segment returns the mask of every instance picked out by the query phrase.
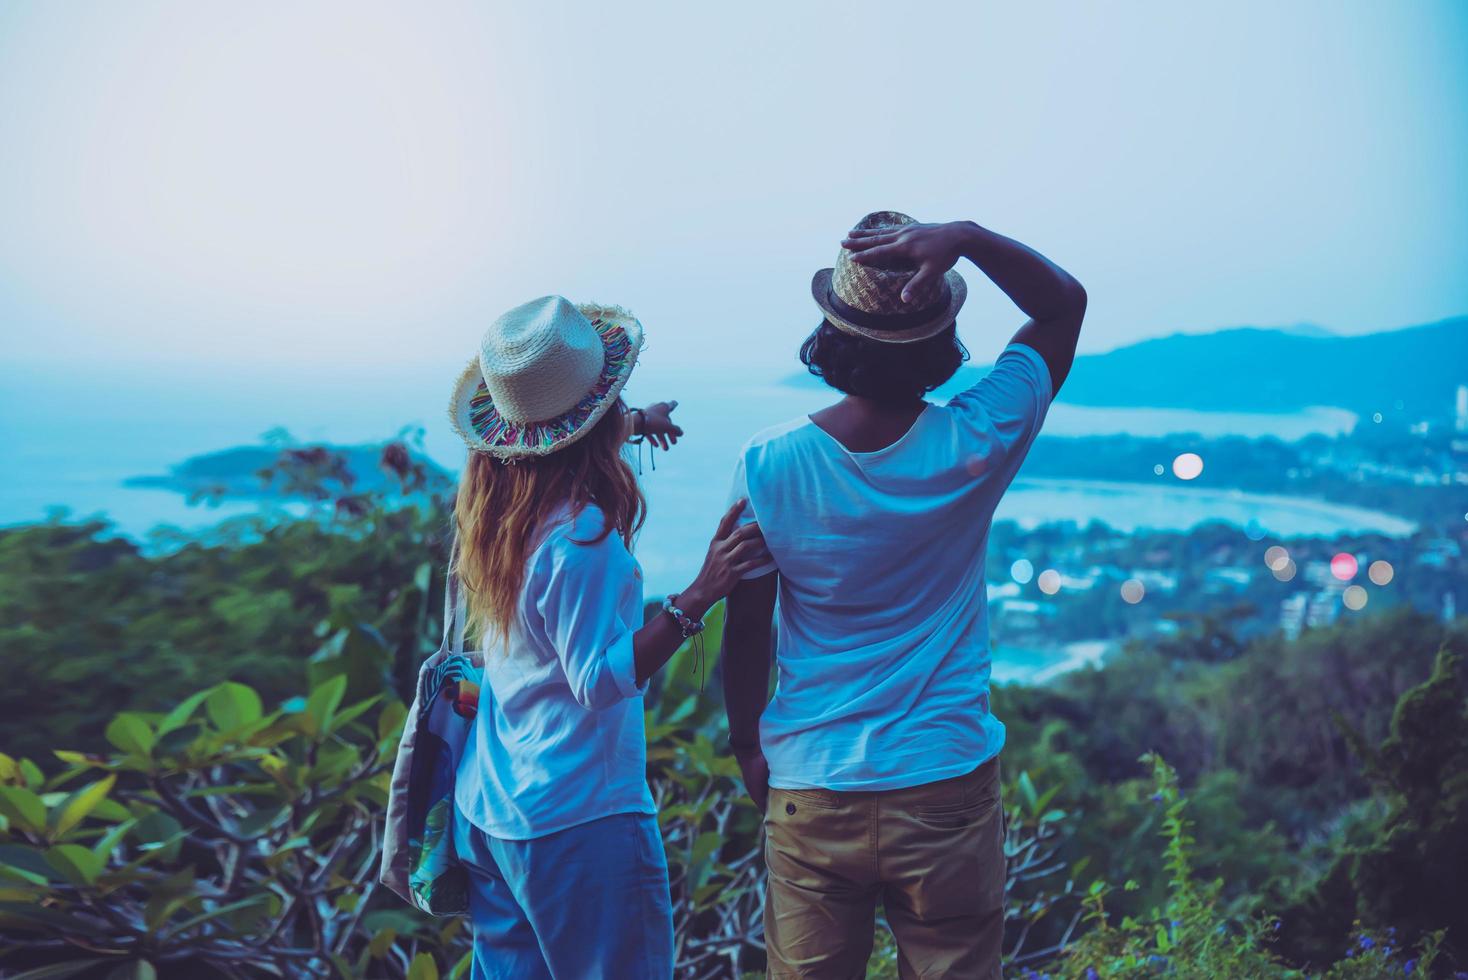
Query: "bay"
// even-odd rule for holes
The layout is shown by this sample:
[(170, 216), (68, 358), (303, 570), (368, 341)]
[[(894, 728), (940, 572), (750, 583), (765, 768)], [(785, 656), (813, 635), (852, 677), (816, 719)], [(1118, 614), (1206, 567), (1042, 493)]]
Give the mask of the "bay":
[[(191, 455), (258, 441), (262, 433), (282, 425), (302, 440), (359, 443), (390, 439), (405, 425), (422, 425), (426, 452), (452, 471), (460, 466), (464, 454), (441, 414), (451, 370), (409, 363), (394, 371), (313, 373), (302, 370), (211, 374), (180, 370), (82, 381), (64, 375), (8, 370), (0, 377), (0, 439), (7, 463), (0, 487), (0, 525), (42, 520), (52, 508), (67, 507), (73, 516), (106, 515), (123, 534), (142, 539), (159, 524), (194, 530), (257, 506), (236, 500), (215, 508), (190, 506), (178, 493), (123, 486), (128, 477), (161, 473)], [(676, 417), (688, 434), (671, 452), (642, 457), (642, 480), (651, 514), (637, 546), (650, 591), (675, 591), (693, 576), (726, 501), (732, 460), (751, 435), (768, 426), (809, 413), (833, 398), (825, 389), (782, 384), (777, 370), (762, 376), (649, 368), (636, 373), (625, 394), (632, 403), (679, 399)], [(1031, 480), (1021, 477), (1003, 501), (998, 516), (1030, 528), (1049, 521), (1102, 521), (1119, 529), (1184, 529), (1207, 521), (1256, 522), (1273, 534), (1326, 534), (1364, 530), (1410, 534), (1410, 522), (1367, 510), (1295, 498), (1196, 488), (1170, 479), (1138, 484), (1077, 480)], [(1313, 432), (1337, 432), (1355, 422), (1352, 415), (1330, 408), (1280, 415), (1073, 407), (1061, 402), (1052, 408), (1045, 430), (1049, 435), (1207, 433), (1296, 437)]]

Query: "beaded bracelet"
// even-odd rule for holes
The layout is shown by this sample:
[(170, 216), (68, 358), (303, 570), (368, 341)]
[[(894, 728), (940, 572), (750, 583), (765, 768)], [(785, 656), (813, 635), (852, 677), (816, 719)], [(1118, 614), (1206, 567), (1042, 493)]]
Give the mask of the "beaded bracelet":
[(664, 600), (662, 608), (677, 624), (685, 641), (692, 640), (693, 673), (700, 677), (700, 691), (703, 690), (706, 678), (705, 654), (701, 635), (705, 628), (705, 623), (701, 620), (695, 621), (676, 605), (677, 594), (670, 594)]
[(684, 639), (688, 639), (703, 632), (705, 625), (702, 620), (695, 621), (675, 605), (677, 594), (671, 594), (665, 598), (662, 607), (663, 611), (671, 616), (678, 625)]

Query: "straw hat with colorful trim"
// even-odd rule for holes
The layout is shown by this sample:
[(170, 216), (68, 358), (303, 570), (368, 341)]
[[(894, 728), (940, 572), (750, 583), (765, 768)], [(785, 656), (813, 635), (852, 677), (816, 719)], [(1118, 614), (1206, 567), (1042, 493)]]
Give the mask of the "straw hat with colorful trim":
[[(968, 290), (959, 272), (950, 269), (944, 276), (923, 285), (913, 297), (904, 303), (900, 294), (917, 269), (881, 268), (855, 263), (852, 250), (841, 249), (835, 267), (819, 270), (812, 279), (813, 297), (833, 326), (848, 333), (887, 343), (911, 343), (937, 335), (954, 322)], [(865, 215), (853, 230), (893, 228), (916, 223), (915, 219), (899, 212), (880, 211)]]
[(643, 328), (638, 320), (622, 307), (572, 303), (561, 296), (548, 296), (525, 303), (499, 316), (484, 334), (477, 357), (469, 363), (456, 382), (449, 410), (450, 423), (470, 448), (505, 460), (550, 454), (584, 437), (616, 401), (638, 358), (643, 342)]

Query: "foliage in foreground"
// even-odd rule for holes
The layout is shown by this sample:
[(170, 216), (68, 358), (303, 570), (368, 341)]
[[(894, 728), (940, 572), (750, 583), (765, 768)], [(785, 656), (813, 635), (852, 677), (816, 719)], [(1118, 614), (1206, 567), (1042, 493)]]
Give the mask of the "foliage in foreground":
[(1163, 811), (1162, 831), (1164, 864), (1167, 872), (1167, 903), (1140, 917), (1125, 916), (1116, 924), (1106, 914), (1105, 900), (1110, 889), (1103, 881), (1093, 884), (1085, 900), (1088, 929), (1057, 966), (1057, 975), (1082, 977), (1135, 978), (1164, 976), (1182, 978), (1300, 978), (1319, 975), (1326, 980), (1352, 980), (1369, 977), (1431, 975), (1443, 933), (1428, 933), (1415, 951), (1360, 931), (1353, 947), (1323, 974), (1311, 974), (1287, 965), (1272, 948), (1279, 921), (1259, 915), (1233, 919), (1220, 908), (1221, 881), (1199, 882), (1193, 862), (1196, 845), (1185, 810), (1188, 803), (1178, 789), (1176, 774), (1161, 757), (1150, 753), (1140, 760), (1151, 767), (1155, 791), (1153, 799)]
[[(32, 761), (0, 755), (0, 928), (11, 949), (0, 967), (37, 977), (435, 977), (464, 975), (469, 963), (465, 922), (425, 917), (379, 891), (374, 874), (387, 774), (404, 714), (402, 702), (378, 695), (350, 703), (345, 672), (324, 677), (308, 695), (267, 712), (253, 689), (230, 681), (192, 696), (167, 713), (121, 713), (106, 728), (113, 752), (99, 756), (58, 750), (63, 769), (49, 776)], [(1329, 980), (1431, 974), (1445, 930), (1420, 928), (1455, 914), (1449, 904), (1398, 943), (1396, 927), (1357, 928), (1335, 963), (1321, 973), (1290, 967), (1275, 950), (1276, 921), (1257, 912), (1235, 915), (1220, 905), (1221, 880), (1200, 881), (1195, 868), (1197, 845), (1175, 773), (1158, 755), (1147, 755), (1154, 792), (1148, 804), (1160, 812), (1167, 899), (1142, 915), (1108, 915), (1107, 897), (1137, 887), (1096, 881), (1079, 896), (1071, 893), (1080, 871), (1055, 858), (1074, 819), (1051, 804), (1060, 786), (1038, 793), (1024, 772), (1006, 789), (1011, 887), (1008, 960), (1024, 977), (1323, 977)], [(758, 818), (737, 785), (737, 770), (702, 729), (709, 718), (684, 652), (649, 708), (650, 761), (678, 909), (679, 976), (715, 978), (759, 968), (762, 942)], [(1451, 658), (1443, 656), (1434, 678), (1405, 697), (1392, 734), (1376, 757), (1394, 756), (1400, 770), (1432, 766), (1453, 753), (1417, 757), (1410, 735), (1440, 707), (1468, 719)], [(1025, 948), (1030, 924), (1058, 915), (1071, 921), (1062, 941), (1046, 948)], [(1388, 823), (1383, 838), (1400, 851), (1426, 843), (1416, 830)], [(872, 976), (895, 975), (890, 942), (873, 957)], [(1438, 873), (1450, 885), (1454, 868)]]
[[(253, 688), (231, 681), (195, 694), (166, 713), (123, 712), (106, 725), (110, 753), (54, 752), (63, 767), (50, 775), (31, 760), (0, 755), (0, 929), (11, 952), (0, 968), (44, 971), (40, 976), (401, 977), (463, 976), (469, 964), (465, 921), (425, 917), (384, 893), (374, 881), (388, 774), (405, 713), (402, 702), (380, 694), (348, 701), (351, 677), (344, 671), (325, 675), (308, 695), (267, 711)], [(676, 914), (679, 976), (715, 978), (758, 967), (762, 959), (762, 888), (758, 816), (737, 782), (737, 767), (704, 730), (713, 710), (694, 684), (686, 651), (648, 710), (650, 766), (670, 868)], [(1053, 850), (1062, 814), (1022, 776), (1009, 812), (1012, 879), (1017, 883), (1054, 876)], [(1055, 895), (1016, 903), (1014, 916), (1041, 916)]]

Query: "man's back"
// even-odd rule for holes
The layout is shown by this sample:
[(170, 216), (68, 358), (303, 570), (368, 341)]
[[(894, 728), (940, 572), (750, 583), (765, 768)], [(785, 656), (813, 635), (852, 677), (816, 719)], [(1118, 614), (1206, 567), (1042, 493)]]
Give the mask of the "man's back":
[(989, 655), (983, 556), (993, 512), (1037, 434), (1050, 400), (1051, 377), (1040, 355), (1026, 345), (1009, 346), (989, 376), (946, 406), (927, 405), (897, 442), (873, 452), (852, 452), (808, 418), (761, 433), (745, 449), (736, 473), (735, 496), (747, 495), (780, 573), (777, 693), (761, 718), (760, 737), (774, 787), (879, 790), (905, 788), (969, 772), (1003, 748), (1003, 726), (988, 712)]

